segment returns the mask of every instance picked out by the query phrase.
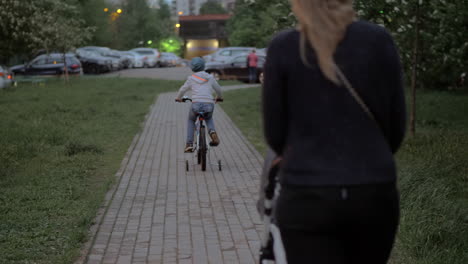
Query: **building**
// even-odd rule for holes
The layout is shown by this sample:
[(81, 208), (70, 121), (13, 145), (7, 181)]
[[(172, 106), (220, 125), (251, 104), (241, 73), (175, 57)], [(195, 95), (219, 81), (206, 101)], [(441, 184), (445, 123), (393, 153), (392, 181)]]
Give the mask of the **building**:
[(230, 12), (234, 11), (235, 5), (236, 0), (222, 0), (224, 8)]
[[(171, 1), (172, 13), (173, 17), (175, 17), (183, 15), (199, 15), (199, 11), (201, 6), (206, 2), (209, 0), (173, 0)], [(220, 2), (223, 7), (227, 10), (229, 11), (233, 11), (235, 6), (235, 0), (216, 0), (216, 1)]]
[[(151, 8), (159, 8), (159, 0), (147, 0), (148, 6)], [(128, 0), (106, 0), (106, 2), (107, 2), (114, 5), (118, 5), (122, 4), (126, 1), (130, 1)]]
[(226, 30), (226, 24), (231, 15), (227, 14), (219, 14), (217, 15), (208, 15), (186, 16), (179, 16), (179, 21), (180, 25), (179, 34), (184, 41), (185, 53), (184, 57), (188, 59), (198, 56), (203, 56), (215, 52), (220, 47), (226, 46), (228, 37)]

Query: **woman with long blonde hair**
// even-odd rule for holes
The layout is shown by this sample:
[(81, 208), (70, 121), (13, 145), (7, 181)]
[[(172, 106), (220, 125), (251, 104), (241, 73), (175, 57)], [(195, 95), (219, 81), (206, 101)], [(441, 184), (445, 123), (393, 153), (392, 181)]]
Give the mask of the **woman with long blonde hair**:
[(265, 68), (265, 81), (262, 95), (265, 132), (267, 143), (283, 159), (279, 179), (281, 187), (275, 210), (275, 216), (285, 248), (288, 263), (332, 264), (337, 263), (382, 264), (387, 262), (393, 245), (399, 220), (399, 195), (396, 184), (397, 180), (395, 160), (393, 156), (399, 148), (405, 133), (406, 115), (400, 59), (392, 37), (383, 27), (357, 19), (351, 0), (291, 0), (293, 11), (299, 22), (298, 28), (279, 33), (270, 43)]

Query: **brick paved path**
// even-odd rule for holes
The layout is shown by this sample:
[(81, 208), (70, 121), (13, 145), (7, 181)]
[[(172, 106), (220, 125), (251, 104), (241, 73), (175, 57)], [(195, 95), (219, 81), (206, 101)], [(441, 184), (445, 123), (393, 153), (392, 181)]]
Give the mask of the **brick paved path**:
[(105, 212), (100, 214), (100, 225), (96, 227), (95, 239), (92, 243), (85, 263), (189, 263), (198, 264), (215, 263), (256, 263), (262, 226), (255, 205), (258, 193), (258, 177), (263, 159), (246, 140), (218, 105), (215, 110), (215, 122), (222, 144), (212, 150), (208, 155), (214, 164), (219, 158), (224, 165), (223, 171), (218, 171), (217, 166), (208, 166), (206, 172), (202, 172), (199, 165), (192, 165), (189, 172), (185, 172), (185, 159), (190, 160), (191, 164), (195, 164), (194, 154), (183, 154), (185, 130), (189, 104), (174, 104), (174, 94), (165, 94), (160, 96), (149, 114), (142, 133), (136, 137), (118, 174), (119, 182), (106, 198), (108, 206)]

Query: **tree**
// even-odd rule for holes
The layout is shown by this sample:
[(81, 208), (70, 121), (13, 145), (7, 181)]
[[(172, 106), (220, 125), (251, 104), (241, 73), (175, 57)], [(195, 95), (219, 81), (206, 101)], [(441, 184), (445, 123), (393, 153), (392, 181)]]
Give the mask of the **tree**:
[(81, 44), (89, 38), (92, 28), (86, 27), (81, 17), (79, 6), (77, 1), (71, 0), (62, 1), (56, 0), (28, 0), (20, 1), (0, 0), (0, 25), (2, 29), (0, 32), (0, 59), (3, 63), (7, 62), (13, 56), (19, 54), (34, 54), (36, 51), (44, 49), (49, 52), (55, 51), (66, 52)]
[(416, 130), (416, 88), (451, 89), (467, 85), (460, 81), (468, 69), (468, 43), (466, 39), (468, 31), (466, 26), (468, 22), (468, 0), (462, 0), (451, 3), (434, 3), (434, 1), (425, 1), (421, 0), (415, 1), (378, 0), (368, 1), (360, 0), (355, 3), (361, 17), (380, 24), (392, 32), (398, 44), (408, 83), (410, 83), (411, 91), (410, 131), (413, 136)]
[(218, 1), (214, 0), (209, 0), (203, 4), (200, 8), (199, 13), (202, 14), (225, 14), (228, 12), (224, 8)]
[[(68, 81), (68, 70), (66, 57), (66, 53), (76, 48), (87, 41), (91, 36), (92, 29), (84, 27), (84, 21), (80, 17), (80, 10), (78, 6), (66, 2), (68, 1), (43, 0), (38, 10), (30, 18), (38, 24), (30, 25), (34, 31), (31, 39), (33, 47), (39, 47), (44, 49), (48, 52), (59, 52), (63, 54), (66, 81)], [(71, 17), (75, 19), (68, 19)]]
[(151, 9), (145, 0), (133, 0), (127, 2), (124, 6), (124, 13), (114, 23), (116, 30), (116, 46), (121, 49), (129, 49), (144, 45), (157, 46), (160, 40), (173, 36), (174, 36), (173, 25), (171, 18), (170, 8), (164, 0), (159, 0), (160, 9)]
[(237, 0), (233, 16), (230, 20), (228, 24), (229, 41), (231, 45), (238, 46), (248, 46), (263, 47), (267, 46), (273, 35), (282, 30), (292, 27), (296, 24), (296, 20), (290, 9), (290, 4), (288, 0), (259, 0), (255, 1), (247, 0)]
[(35, 13), (41, 10), (40, 5), (41, 1), (27, 0), (21, 2), (19, 1), (0, 0), (0, 25), (0, 63), (7, 63), (11, 57), (17, 54), (28, 54), (30, 49), (30, 43), (34, 35), (33, 25), (37, 24), (38, 21), (33, 20), (37, 16), (33, 16)]
[[(95, 29), (90, 39), (88, 44), (98, 46), (107, 46), (109, 47), (113, 45), (112, 36), (112, 32), (111, 25), (109, 17), (109, 10), (115, 10), (115, 8), (103, 0), (81, 0), (79, 3), (80, 5), (82, 17), (85, 22), (85, 27), (91, 27)], [(104, 11), (106, 7), (108, 11)]]

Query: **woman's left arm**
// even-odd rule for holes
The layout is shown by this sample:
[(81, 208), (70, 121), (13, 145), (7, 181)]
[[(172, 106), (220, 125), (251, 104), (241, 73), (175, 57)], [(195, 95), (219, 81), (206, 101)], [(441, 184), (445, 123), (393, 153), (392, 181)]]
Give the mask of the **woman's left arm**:
[(266, 141), (271, 148), (280, 156), (282, 155), (285, 147), (287, 132), (287, 124), (286, 91), (286, 74), (282, 67), (280, 57), (281, 52), (278, 39), (272, 41), (268, 50), (266, 62), (264, 68), (264, 84), (262, 92), (264, 131)]

